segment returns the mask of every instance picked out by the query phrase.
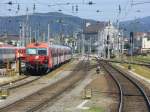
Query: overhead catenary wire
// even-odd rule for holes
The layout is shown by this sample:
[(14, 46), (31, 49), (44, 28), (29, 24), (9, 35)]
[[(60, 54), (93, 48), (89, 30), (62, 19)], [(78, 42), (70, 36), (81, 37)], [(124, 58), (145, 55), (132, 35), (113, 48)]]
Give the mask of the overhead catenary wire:
[(131, 5), (133, 6), (138, 5), (146, 4), (150, 4), (150, 1), (137, 2), (135, 2), (133, 1)]

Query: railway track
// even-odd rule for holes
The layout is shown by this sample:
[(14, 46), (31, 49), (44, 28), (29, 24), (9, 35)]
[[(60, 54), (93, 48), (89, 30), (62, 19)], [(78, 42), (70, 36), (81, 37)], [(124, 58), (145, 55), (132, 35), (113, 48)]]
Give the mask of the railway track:
[(61, 79), (55, 83), (40, 90), (39, 91), (28, 96), (15, 102), (14, 103), (0, 109), (0, 112), (31, 112), (35, 111), (39, 109), (48, 102), (53, 101), (51, 100), (57, 97), (57, 96), (61, 94), (66, 90), (72, 87), (76, 83), (86, 76), (86, 74), (88, 67), (88, 62), (86, 61), (81, 61), (73, 70), (71, 74)]
[(138, 59), (134, 59), (138, 62), (141, 63), (143, 63), (143, 65), (149, 68), (150, 68), (150, 62), (148, 61)]
[(0, 83), (0, 87), (8, 85), (11, 83), (15, 83), (15, 82), (23, 80), (27, 78), (29, 76), (25, 76), (16, 80), (5, 83), (1, 84)]
[(119, 112), (150, 112), (150, 98), (149, 100), (150, 91), (142, 84), (138, 81), (136, 80), (125, 72), (119, 69), (117, 69), (113, 66), (106, 62), (100, 61), (99, 62), (110, 75), (117, 85), (118, 86), (119, 94), (119, 102), (116, 108), (117, 108), (116, 112), (118, 111)]
[(22, 78), (14, 81), (10, 82), (0, 85), (0, 88), (5, 88), (9, 90), (17, 88), (25, 85), (29, 83), (33, 83), (32, 82), (37, 80), (40, 79), (40, 76), (26, 76)]

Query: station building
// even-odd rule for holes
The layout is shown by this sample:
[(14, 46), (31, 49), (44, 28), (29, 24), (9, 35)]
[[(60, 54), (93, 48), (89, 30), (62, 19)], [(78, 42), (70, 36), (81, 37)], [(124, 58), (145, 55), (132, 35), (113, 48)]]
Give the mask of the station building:
[(150, 33), (148, 32), (135, 32), (134, 35), (134, 42), (133, 40), (134, 44), (133, 42), (134, 46), (134, 52), (137, 53), (150, 53)]
[[(93, 53), (97, 54), (102, 57), (106, 58), (110, 58), (111, 53), (116, 53), (115, 51), (117, 50), (118, 46), (121, 46), (116, 44), (117, 42), (118, 44), (118, 39), (117, 41), (118, 35), (119, 33), (117, 29), (114, 25), (109, 22), (98, 22), (93, 24), (89, 23), (86, 23), (86, 27), (84, 28), (83, 33), (81, 32), (79, 33), (77, 37), (78, 37), (77, 43), (78, 51), (82, 53), (82, 54), (87, 53), (92, 54), (90, 53), (94, 54)], [(107, 50), (108, 48), (110, 52), (108, 55)], [(109, 40), (109, 45), (107, 44), (108, 42)]]
[(4, 34), (0, 35), (0, 42), (2, 43), (6, 43), (17, 46), (17, 43), (18, 45), (20, 38), (19, 40), (19, 35), (13, 34)]

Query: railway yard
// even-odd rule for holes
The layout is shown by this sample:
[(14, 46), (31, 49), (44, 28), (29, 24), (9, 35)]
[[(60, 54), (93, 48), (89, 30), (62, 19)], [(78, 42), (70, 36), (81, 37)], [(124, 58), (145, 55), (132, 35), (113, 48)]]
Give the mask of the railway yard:
[[(69, 62), (62, 65), (51, 71), (45, 75), (38, 76), (34, 75), (32, 76), (27, 74), (25, 75), (22, 74), (21, 76), (17, 75), (19, 77), (13, 79), (9, 78), (15, 76), (9, 76), (8, 80), (0, 83), (1, 91), (4, 91), (6, 96), (1, 96), (0, 105), (0, 112), (150, 112), (150, 86), (149, 79), (139, 77), (138, 74), (125, 69), (123, 66), (106, 61), (104, 61), (94, 57), (88, 57), (84, 56), (84, 57), (77, 56)], [(100, 72), (97, 72), (98, 65), (100, 68)], [(7, 79), (7, 77), (3, 76), (4, 77)]]
[(150, 17), (149, 8), (150, 1), (146, 0), (0, 0), (0, 5), (1, 9), (0, 14), (0, 112), (150, 112)]
[(150, 12), (150, 1), (148, 0), (0, 0), (0, 67), (0, 112), (150, 112)]

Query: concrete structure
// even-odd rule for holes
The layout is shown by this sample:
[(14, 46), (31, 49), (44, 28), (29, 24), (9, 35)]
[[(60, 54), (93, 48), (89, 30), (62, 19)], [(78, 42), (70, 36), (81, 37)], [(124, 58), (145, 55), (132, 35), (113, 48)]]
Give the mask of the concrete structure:
[(80, 32), (78, 35), (78, 41), (77, 43), (78, 47), (78, 51), (82, 52), (82, 55), (85, 51), (85, 53), (89, 53), (89, 54), (94, 53), (99, 54), (97, 55), (105, 58), (110, 58), (110, 55), (113, 53), (117, 53), (116, 51), (120, 48), (122, 47), (117, 47), (121, 45), (122, 44), (116, 44), (119, 43), (121, 41), (119, 36), (118, 35), (119, 32), (118, 31), (111, 23), (105, 22), (98, 22), (94, 24), (88, 24), (85, 28), (83, 32), (84, 33)]
[(107, 26), (106, 25), (103, 29), (99, 30), (99, 34), (98, 39), (99, 37), (98, 43), (101, 45), (97, 46), (99, 47), (97, 48), (101, 50), (98, 50), (98, 55), (102, 57), (108, 58), (109, 59), (112, 54), (116, 55), (119, 54), (120, 50), (121, 52), (121, 44), (122, 46), (121, 41), (122, 40), (121, 36), (122, 38), (121, 34), (119, 34), (118, 30), (110, 23), (108, 23)]
[(20, 39), (19, 36), (20, 35), (11, 34), (13, 35), (4, 34), (6, 35), (0, 35), (0, 42), (6, 43), (14, 45), (18, 46), (16, 45), (18, 44)]
[(105, 29), (104, 28), (106, 23), (102, 22), (96, 22), (98, 23), (94, 24), (87, 23), (85, 28), (84, 28), (83, 32), (80, 32), (77, 36), (77, 43), (78, 51), (81, 52), (83, 53), (81, 54), (88, 53), (95, 53), (97, 52), (98, 40), (98, 34), (99, 30)]
[(150, 33), (142, 32), (135, 32), (134, 35), (134, 42), (133, 40), (134, 48), (134, 52), (143, 53), (145, 53), (150, 52)]

